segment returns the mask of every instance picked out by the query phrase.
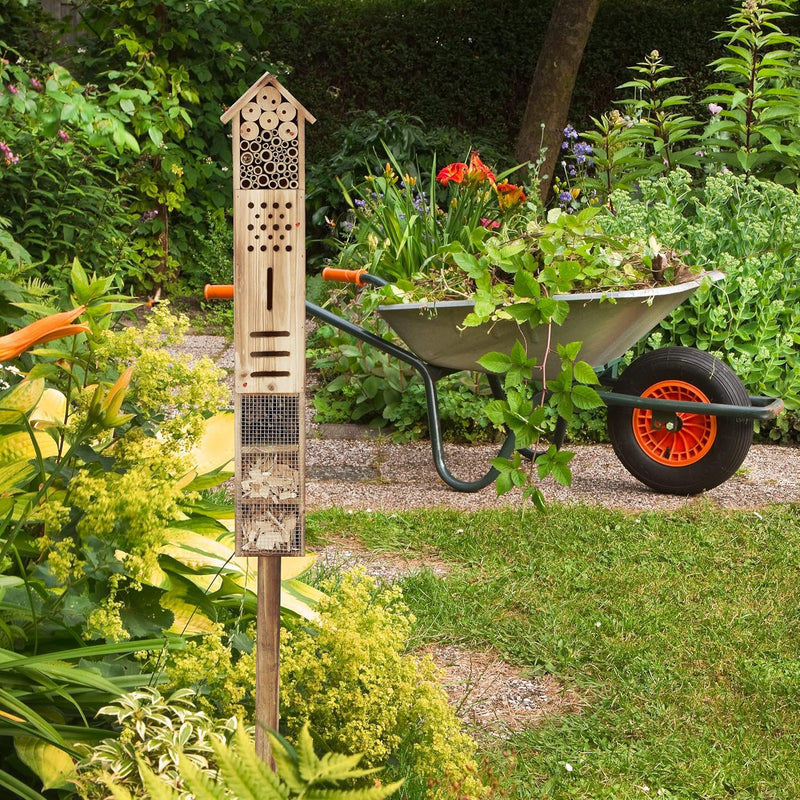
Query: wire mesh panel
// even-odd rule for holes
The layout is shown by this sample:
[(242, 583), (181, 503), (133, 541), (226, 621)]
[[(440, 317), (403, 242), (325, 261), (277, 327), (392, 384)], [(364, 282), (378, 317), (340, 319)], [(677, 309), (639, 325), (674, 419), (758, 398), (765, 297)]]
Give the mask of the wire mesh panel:
[(236, 462), (236, 542), (238, 555), (305, 555), (303, 432), (303, 395), (259, 394), (255, 395), (239, 394), (237, 398), (238, 442)]

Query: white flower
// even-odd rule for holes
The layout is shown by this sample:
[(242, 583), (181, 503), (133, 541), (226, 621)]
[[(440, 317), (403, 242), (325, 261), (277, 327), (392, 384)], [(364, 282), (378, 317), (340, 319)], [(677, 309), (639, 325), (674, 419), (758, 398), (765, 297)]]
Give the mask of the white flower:
[(565, 761), (564, 767), (567, 772), (571, 772), (573, 771), (573, 767), (570, 763), (566, 762)]

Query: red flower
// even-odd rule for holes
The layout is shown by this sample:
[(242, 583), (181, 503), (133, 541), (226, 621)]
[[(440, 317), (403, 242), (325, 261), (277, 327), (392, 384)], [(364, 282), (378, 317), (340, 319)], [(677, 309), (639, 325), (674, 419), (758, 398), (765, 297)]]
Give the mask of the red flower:
[(483, 227), (491, 230), (496, 229), (500, 227), (500, 222), (496, 220), (491, 220), (487, 218), (481, 218), (480, 222)]
[(526, 196), (522, 187), (508, 183), (502, 183), (497, 185), (498, 197), (498, 202), (501, 210), (508, 210), (526, 201)]
[(478, 151), (474, 151), (471, 155), (467, 174), (467, 178), (471, 181), (478, 183), (488, 180), (494, 186), (496, 178), (494, 174), (481, 160)]
[(468, 168), (466, 163), (456, 162), (446, 166), (437, 174), (437, 182), (446, 187), (450, 181), (460, 184), (461, 183)]

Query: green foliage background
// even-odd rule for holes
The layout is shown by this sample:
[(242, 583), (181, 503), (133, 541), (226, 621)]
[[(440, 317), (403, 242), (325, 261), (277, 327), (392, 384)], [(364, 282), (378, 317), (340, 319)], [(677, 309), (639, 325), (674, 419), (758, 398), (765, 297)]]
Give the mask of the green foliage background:
[[(277, 38), (270, 47), (272, 56), (292, 65), (291, 89), (320, 120), (309, 138), (310, 155), (330, 152), (332, 132), (346, 122), (352, 110), (372, 110), (382, 114), (394, 109), (419, 116), (429, 126), (454, 126), (511, 147), (517, 132), (535, 65), (553, 5), (552, 1), (532, 3), (525, 0), (463, 0), (434, 0), (410, 3), (403, 0), (380, 0), (368, 3), (343, 3), (336, 0), (306, 0), (297, 4), (305, 21), (296, 43)], [(573, 97), (572, 122), (582, 126), (609, 106), (616, 86), (626, 78), (626, 68), (656, 47), (700, 86), (708, 75), (707, 64), (720, 53), (709, 43), (714, 32), (723, 28), (732, 4), (726, 0), (655, 0), (603, 0), (587, 46)]]

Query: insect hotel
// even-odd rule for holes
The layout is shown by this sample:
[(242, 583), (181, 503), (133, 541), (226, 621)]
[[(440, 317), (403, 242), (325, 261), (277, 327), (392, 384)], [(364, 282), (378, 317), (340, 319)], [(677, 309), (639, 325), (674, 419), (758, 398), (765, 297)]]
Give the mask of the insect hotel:
[(235, 415), (235, 511), (236, 555), (258, 557), (256, 672), (256, 750), (264, 760), (271, 760), (266, 730), (279, 728), (279, 659), (281, 556), (305, 555), (304, 491), (305, 271), (304, 123), (316, 121), (270, 73), (265, 74), (221, 116), (222, 123), (232, 122), (233, 164)]
[(305, 286), (304, 123), (316, 121), (268, 72), (220, 117), (224, 123), (232, 122), (233, 157), (234, 319), (236, 439), (236, 555), (304, 555), (304, 478)]

